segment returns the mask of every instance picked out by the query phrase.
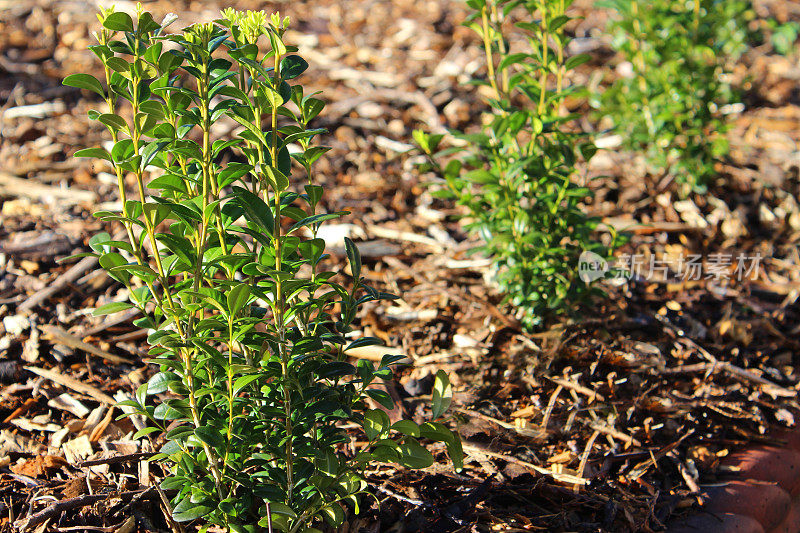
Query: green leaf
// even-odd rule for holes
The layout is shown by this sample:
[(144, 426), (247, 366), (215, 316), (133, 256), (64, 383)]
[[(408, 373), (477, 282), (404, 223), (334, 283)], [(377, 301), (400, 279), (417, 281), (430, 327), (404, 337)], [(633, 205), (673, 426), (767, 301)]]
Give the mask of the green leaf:
[[(106, 62), (109, 68), (120, 74), (126, 74), (130, 72), (131, 66), (128, 62), (120, 57), (115, 56), (109, 58)], [(111, 86), (116, 89), (119, 86), (115, 85)]]
[(433, 419), (437, 419), (443, 415), (449, 407), (452, 400), (452, 388), (447, 375), (441, 368), (436, 375), (432, 395), (432, 415)]
[(309, 121), (316, 117), (323, 110), (325, 106), (325, 102), (319, 99), (313, 98), (308, 98), (303, 102), (302, 109), (304, 120)]
[(104, 27), (111, 30), (118, 31), (133, 32), (134, 30), (133, 20), (126, 12), (113, 12), (103, 22)]
[(320, 146), (313, 146), (308, 149), (302, 154), (305, 161), (308, 165), (312, 165), (315, 162), (325, 153), (331, 149), (330, 147)]
[(399, 458), (399, 445), (391, 439), (382, 439), (376, 443), (375, 447), (367, 457), (370, 460), (375, 460), (381, 462), (398, 462)]
[(270, 80), (270, 73), (273, 69), (269, 68), (269, 69), (263, 67), (259, 62), (249, 58), (242, 55), (233, 56), (238, 62), (248, 67), (254, 71), (262, 76), (264, 80)]
[(120, 162), (125, 160), (132, 156), (134, 152), (133, 142), (129, 139), (123, 139), (119, 141), (112, 147), (111, 154), (112, 157), (115, 162)]
[(325, 250), (325, 240), (317, 238), (315, 239), (309, 239), (298, 244), (298, 249), (304, 258), (312, 261), (312, 264), (316, 264), (322, 256)]
[(524, 63), (526, 59), (530, 59), (531, 55), (526, 53), (515, 53), (507, 55), (502, 59), (497, 68), (498, 71), (502, 71), (508, 68), (509, 66), (520, 63)]
[(274, 218), (270, 207), (259, 197), (246, 189), (234, 185), (233, 190), (237, 202), (245, 211), (246, 218), (260, 229), (272, 235), (274, 228)]
[(89, 90), (105, 98), (105, 92), (100, 82), (92, 75), (81, 73), (80, 73), (67, 76), (62, 83), (67, 86)]
[(160, 487), (164, 490), (176, 490), (181, 489), (188, 484), (189, 480), (187, 478), (180, 476), (171, 476), (166, 478), (161, 482)]
[(160, 372), (151, 377), (147, 384), (147, 394), (150, 395), (160, 394), (167, 391), (170, 383), (174, 381), (179, 381), (180, 377), (176, 374), (172, 372)]
[(309, 66), (307, 62), (301, 57), (297, 55), (286, 55), (281, 61), (281, 74), (284, 79), (293, 79), (301, 75)]
[(555, 33), (559, 29), (565, 24), (571, 20), (570, 17), (562, 14), (557, 16), (549, 21), (548, 31)]
[(201, 426), (194, 429), (194, 434), (203, 442), (215, 448), (219, 448), (224, 446), (225, 442), (224, 438), (216, 428), (209, 426)]
[(364, 392), (371, 398), (387, 409), (390, 410), (394, 409), (394, 403), (390, 395), (386, 391), (377, 389), (368, 389)]
[(100, 316), (117, 313), (134, 307), (133, 305), (127, 302), (112, 302), (94, 309), (92, 313), (93, 316)]
[(280, 93), (269, 88), (265, 88), (259, 93), (263, 95), (266, 100), (272, 108), (276, 108), (282, 105), (284, 101)]
[(120, 130), (127, 131), (128, 126), (126, 122), (123, 118), (118, 115), (110, 113), (106, 113), (98, 116), (97, 120), (105, 125), (115, 132)]
[(782, 24), (774, 28), (771, 38), (772, 45), (779, 54), (784, 55), (788, 55), (792, 50), (794, 42), (796, 41), (800, 30), (800, 24), (793, 22)]
[(343, 211), (341, 212), (314, 215), (303, 219), (293, 224), (287, 232), (289, 234), (302, 227), (311, 225), (339, 218), (348, 213), (348, 212)]
[(105, 149), (99, 148), (85, 148), (87, 149), (82, 149), (75, 152), (74, 155), (76, 157), (97, 158), (106, 160), (110, 162), (112, 161), (111, 155)]
[(158, 277), (157, 273), (151, 268), (149, 266), (136, 264), (123, 264), (108, 269), (109, 273), (131, 275), (135, 275), (146, 281), (153, 281)]
[(567, 59), (565, 66), (566, 70), (571, 70), (591, 60), (591, 56), (588, 54), (578, 54)]
[(390, 427), (390, 421), (386, 412), (380, 409), (365, 410), (364, 417), (363, 428), (370, 442), (374, 441), (380, 438), (384, 438)]
[(337, 528), (342, 525), (345, 519), (344, 511), (338, 501), (330, 504), (326, 507), (321, 510), (321, 512), (328, 523), (335, 528)]
[(346, 252), (351, 269), (351, 272), (354, 279), (359, 280), (361, 276), (361, 269), (362, 265), (361, 261), (361, 257), (358, 249), (354, 242), (349, 237), (344, 237)]
[(344, 351), (360, 347), (369, 346), (386, 346), (383, 340), (379, 338), (375, 337), (362, 337), (345, 346)]
[(272, 514), (277, 515), (288, 517), (293, 519), (297, 517), (297, 515), (295, 511), (287, 505), (282, 503), (276, 502), (271, 502), (269, 507)]
[(381, 359), (379, 366), (382, 368), (386, 368), (391, 366), (396, 365), (403, 361), (407, 360), (407, 357), (403, 355), (391, 354), (385, 354)]
[(103, 253), (108, 251), (111, 249), (106, 245), (112, 240), (110, 235), (106, 232), (102, 232), (92, 236), (89, 240), (88, 243), (91, 249), (98, 253)]
[(318, 371), (317, 377), (325, 379), (333, 379), (355, 374), (357, 369), (351, 364), (344, 361), (333, 361), (324, 364)]
[[(303, 129), (298, 126), (295, 126), (296, 131), (290, 132), (288, 128), (284, 128), (280, 131), (287, 133), (283, 139), (284, 144), (288, 144), (303, 139), (307, 139), (326, 132), (328, 131), (324, 128), (312, 129)], [(312, 147), (319, 150), (326, 151), (330, 149), (326, 147)], [(303, 153), (308, 155), (311, 148)]]
[(419, 426), (421, 436), (435, 441), (444, 442), (447, 448), (449, 454), (457, 471), (463, 468), (463, 451), (460, 439), (458, 435), (439, 422), (427, 422)]
[(180, 440), (182, 442), (186, 440), (190, 436), (194, 433), (193, 427), (188, 424), (181, 424), (166, 432), (165, 437), (172, 441), (176, 441)]
[(399, 432), (407, 436), (414, 437), (420, 437), (420, 428), (417, 424), (412, 421), (408, 420), (401, 420), (394, 423), (391, 427), (391, 429)]
[(99, 258), (99, 263), (109, 274), (113, 278), (123, 283), (128, 283), (130, 279), (130, 274), (124, 271), (118, 271), (112, 270), (118, 267), (126, 265), (126, 261), (122, 255), (116, 252), (111, 252), (103, 255)]
[(195, 250), (189, 241), (185, 238), (170, 234), (164, 234), (160, 233), (156, 235), (156, 239), (163, 244), (182, 261), (183, 264), (188, 267), (194, 267), (196, 260)]
[(163, 149), (171, 143), (164, 141), (154, 141), (144, 146), (141, 151), (142, 159), (140, 166), (140, 168), (144, 170)]
[(159, 429), (155, 427), (149, 426), (150, 427), (145, 427), (135, 432), (133, 436), (132, 435), (132, 440), (137, 440), (143, 437), (153, 433), (159, 431)]
[(497, 177), (488, 171), (483, 169), (477, 169), (466, 173), (463, 178), (474, 183), (481, 184), (497, 183), (498, 179)]
[(173, 509), (172, 518), (178, 522), (186, 522), (200, 518), (206, 515), (212, 511), (212, 507), (207, 506), (200, 504), (195, 504), (190, 501), (190, 498), (186, 497)]
[[(289, 186), (289, 181), (287, 176), (283, 172), (276, 168), (267, 166), (264, 170), (271, 186), (276, 189), (282, 192)], [(280, 152), (283, 153), (287, 153), (285, 149)], [(280, 153), (279, 155), (279, 163), (280, 161)]]
[(92, 45), (87, 47), (93, 53), (102, 61), (113, 55), (113, 53), (108, 46), (104, 45)]
[(430, 154), (432, 151), (430, 145), (430, 134), (421, 129), (416, 129), (412, 131), (412, 137), (416, 144), (426, 153)]
[(229, 163), (227, 167), (216, 177), (220, 188), (225, 187), (229, 185), (236, 180), (244, 176), (254, 168), (250, 165), (239, 163)]
[(180, 411), (172, 407), (166, 403), (160, 403), (155, 409), (153, 416), (157, 419), (166, 421), (184, 418), (184, 414)]
[(432, 454), (428, 450), (423, 447), (414, 439), (410, 437), (406, 437), (403, 442), (399, 447), (399, 461), (402, 465), (412, 469), (419, 469), (426, 468), (432, 465), (434, 461)]
[(227, 295), (227, 300), (228, 310), (231, 316), (236, 315), (245, 305), (249, 299), (250, 295), (250, 289), (248, 285), (244, 284), (238, 284), (229, 291)]
[(251, 383), (257, 380), (262, 377), (262, 374), (256, 373), (258, 374), (251, 374), (238, 377), (235, 382), (232, 390), (234, 395), (238, 394), (241, 390)]

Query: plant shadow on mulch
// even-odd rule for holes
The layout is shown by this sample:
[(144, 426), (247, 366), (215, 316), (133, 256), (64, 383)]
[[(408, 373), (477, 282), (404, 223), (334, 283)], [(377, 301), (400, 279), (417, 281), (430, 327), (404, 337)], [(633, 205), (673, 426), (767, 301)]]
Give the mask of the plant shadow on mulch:
[[(385, 464), (367, 476), (376, 498), (364, 498), (362, 516), (350, 519), (346, 531), (661, 531), (668, 520), (696, 509), (695, 487), (723, 479), (717, 465), (729, 452), (752, 442), (773, 443), (769, 428), (796, 425), (799, 341), (800, 221), (797, 147), (800, 142), (800, 116), (791, 61), (759, 46), (741, 63), (749, 78), (747, 107), (730, 132), (732, 151), (710, 193), (682, 199), (643, 174), (641, 163), (630, 154), (602, 151), (585, 170), (597, 195), (588, 209), (611, 226), (630, 229), (632, 237), (621, 253), (661, 262), (698, 253), (708, 268), (713, 253), (761, 258), (755, 279), (651, 277), (607, 286), (608, 295), (573, 320), (556, 321), (535, 334), (522, 332), (485, 277), (487, 264), (465, 252), (472, 245), (455, 219), (455, 208), (431, 197), (413, 168), (413, 155), (397, 150), (415, 127), (463, 126), (480, 116), (473, 94), (460, 83), (480, 51), (458, 24), (465, 13), (459, 2), (320, 1), (283, 4), (304, 31), (293, 36), (310, 55), (309, 86), (322, 90), (331, 103), (320, 119), (332, 149), (321, 165), (328, 209), (352, 211), (339, 229), (360, 240), (367, 280), (379, 289), (401, 295), (401, 301), (368, 308), (360, 319), (361, 330), (416, 361), (400, 373), (396, 390), (412, 418), (426, 409), (434, 372), (444, 368), (457, 384), (454, 410), (468, 460), (464, 472), (454, 473), (437, 447), (437, 464), (424, 472), (410, 472)], [(119, 297), (120, 287), (92, 265), (82, 269), (59, 260), (86, 249), (89, 236), (106, 228), (90, 216), (100, 203), (115, 201), (115, 186), (98, 163), (69, 157), (79, 147), (101, 144), (104, 133), (85, 116), (101, 103), (58, 83), (65, 74), (94, 69), (87, 38), (96, 20), (84, 2), (19, 1), (0, 12), (0, 126), (0, 532), (28, 523), (31, 531), (169, 531), (155, 485), (164, 473), (139, 459), (151, 445), (126, 439), (136, 427), (109, 406), (147, 380), (145, 333), (131, 325), (129, 315), (94, 318), (83, 311)], [(605, 17), (586, 0), (575, 5), (587, 17), (574, 29), (576, 36), (596, 42), (596, 59), (577, 75), (613, 78), (615, 66), (607, 44), (596, 37)], [(147, 7), (202, 19), (195, 3), (157, 0)], [(256, 2), (238, 2), (238, 9), (258, 7)], [(344, 255), (335, 251), (332, 264), (341, 265)]]

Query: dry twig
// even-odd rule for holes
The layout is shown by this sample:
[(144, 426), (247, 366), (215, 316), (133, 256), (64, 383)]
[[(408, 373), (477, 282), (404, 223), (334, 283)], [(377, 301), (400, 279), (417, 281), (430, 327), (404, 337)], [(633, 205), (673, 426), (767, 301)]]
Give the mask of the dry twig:
[(116, 404), (115, 400), (95, 387), (82, 383), (76, 379), (53, 370), (49, 370), (30, 366), (26, 366), (25, 369), (49, 380), (76, 391), (89, 396), (102, 403), (112, 406)]

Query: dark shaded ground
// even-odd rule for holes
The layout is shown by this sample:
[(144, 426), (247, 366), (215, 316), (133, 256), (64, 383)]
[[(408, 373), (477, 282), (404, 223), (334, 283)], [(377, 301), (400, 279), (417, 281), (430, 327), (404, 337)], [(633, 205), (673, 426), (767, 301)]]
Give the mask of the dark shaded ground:
[[(735, 260), (716, 280), (633, 280), (609, 289), (609, 296), (575, 321), (558, 323), (537, 334), (523, 334), (493, 288), (485, 282), (486, 263), (464, 253), (472, 245), (453, 218), (455, 208), (429, 197), (407, 151), (412, 128), (463, 127), (478, 118), (480, 108), (464, 82), (480, 68), (480, 53), (467, 29), (457, 26), (465, 13), (458, 1), (326, 1), (281, 3), (236, 2), (236, 8), (280, 9), (294, 19), (292, 37), (312, 65), (304, 81), (331, 101), (318, 125), (329, 128), (330, 155), (320, 164), (329, 210), (347, 209), (354, 213), (332, 232), (360, 239), (368, 278), (381, 289), (403, 295), (401, 301), (365, 310), (361, 328), (416, 361), (400, 378), (410, 413), (423, 407), (436, 368), (449, 371), (459, 391), (456, 404), (469, 467), (457, 475), (443, 462), (421, 473), (384, 466), (369, 475), (381, 504), (351, 521), (347, 531), (659, 531), (670, 516), (694, 505), (693, 488), (720, 478), (719, 459), (749, 441), (769, 441), (768, 427), (795, 424), (800, 322), (799, 182), (800, 101), (798, 56), (776, 57), (767, 44), (751, 50), (735, 71), (747, 89), (746, 108), (729, 134), (733, 150), (710, 194), (683, 199), (644, 176), (643, 163), (629, 154), (604, 150), (585, 171), (597, 193), (590, 210), (616, 227), (632, 229), (632, 239), (621, 254), (640, 254), (645, 264), (701, 253), (706, 273), (714, 267), (713, 253), (761, 257), (754, 280), (735, 281)], [(115, 202), (115, 184), (101, 164), (69, 157), (77, 148), (103, 143), (104, 131), (85, 117), (99, 102), (59, 83), (68, 73), (97, 70), (86, 39), (96, 23), (90, 1), (0, 1), (0, 384), (0, 530), (56, 501), (109, 492), (109, 497), (53, 515), (42, 531), (168, 531), (153, 488), (161, 469), (133, 458), (119, 464), (84, 465), (82, 461), (146, 451), (148, 444), (125, 439), (133, 428), (101, 394), (119, 398), (147, 379), (144, 336), (123, 317), (92, 318), (85, 310), (117, 297), (120, 288), (91, 265), (56, 264), (56, 260), (87, 249), (87, 238), (104, 228), (89, 215), (104, 202)], [(594, 87), (612, 80), (616, 62), (601, 33), (606, 14), (576, 3), (587, 17), (574, 28), (578, 42), (598, 57), (577, 75)], [(211, 18), (229, 2), (158, 2), (144, 2), (155, 13), (179, 12), (182, 23)], [(798, 9), (790, 2), (758, 3), (759, 13), (798, 21)], [(56, 286), (52, 295), (31, 300), (38, 289)], [(67, 404), (66, 394), (87, 409)], [(219, 121), (220, 135), (233, 125)], [(56, 371), (35, 373), (24, 366)]]

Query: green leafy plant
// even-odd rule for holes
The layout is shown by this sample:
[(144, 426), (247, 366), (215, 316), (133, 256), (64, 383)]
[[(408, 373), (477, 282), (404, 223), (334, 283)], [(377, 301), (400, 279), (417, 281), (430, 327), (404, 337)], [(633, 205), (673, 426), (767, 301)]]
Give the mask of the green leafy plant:
[(770, 41), (775, 51), (781, 55), (788, 55), (795, 51), (795, 44), (800, 34), (800, 22), (792, 21), (781, 23), (774, 19), (767, 19), (766, 24), (770, 31)]
[[(328, 149), (313, 143), (322, 130), (308, 127), (325, 105), (294, 82), (309, 66), (283, 39), (289, 19), (258, 12), (224, 11), (219, 21), (191, 26), (173, 35), (140, 8), (135, 16), (104, 9), (99, 16), (102, 26), (92, 50), (104, 65), (105, 85), (89, 74), (71, 74), (63, 83), (95, 92), (104, 99), (108, 110), (89, 114), (109, 129), (113, 147), (84, 149), (75, 155), (107, 160), (118, 178), (122, 212), (97, 212), (99, 219), (124, 226), (128, 240), (113, 240), (106, 232), (91, 238), (91, 248), (108, 274), (128, 288), (131, 302), (115, 302), (95, 309), (97, 316), (135, 307), (142, 313), (136, 324), (150, 329), (151, 361), (161, 371), (136, 391), (136, 399), (122, 403), (153, 423), (133, 436), (137, 439), (161, 431), (167, 440), (156, 457), (171, 471), (160, 486), (176, 493), (172, 501), (175, 521), (203, 520), (231, 531), (310, 531), (323, 520), (336, 527), (343, 522), (346, 502), (358, 512), (359, 496), (367, 490), (363, 470), (374, 461), (395, 462), (413, 468), (427, 468), (434, 459), (418, 438), (444, 442), (457, 468), (463, 459), (459, 440), (442, 422), (453, 392), (444, 371), (435, 376), (431, 421), (419, 425), (406, 419), (391, 425), (386, 410), (394, 408), (392, 399), (375, 381), (392, 379), (398, 356), (386, 355), (377, 366), (369, 361), (347, 362), (348, 349), (379, 343), (375, 338), (354, 338), (352, 324), (362, 303), (391, 297), (363, 284), (361, 260), (356, 246), (348, 239), (346, 249), (352, 281), (346, 288), (323, 266), (331, 261), (317, 232), (321, 224), (346, 213), (319, 213), (323, 188), (315, 183), (313, 164)], [(214, 138), (213, 124), (225, 115), (242, 126), (229, 138)], [(344, 424), (361, 428), (360, 445), (346, 433)], [(126, 176), (135, 182), (135, 195), (127, 193)], [(165, 399), (155, 405), (147, 398), (155, 394)]]
[[(566, 13), (570, 0), (466, 0), (472, 11), (465, 24), (479, 36), (485, 50), (487, 77), (472, 82), (482, 87), (488, 109), (479, 132), (453, 132), (454, 147), (439, 149), (444, 136), (415, 131), (415, 140), (430, 158), (429, 167), (445, 179), (436, 195), (455, 200), (467, 209), (466, 228), (478, 234), (484, 240), (479, 250), (494, 261), (496, 278), (507, 300), (519, 310), (517, 316), (527, 328), (538, 327), (546, 317), (573, 312), (581, 302), (601, 290), (578, 279), (579, 256), (586, 250), (607, 258), (610, 250), (596, 239), (597, 220), (587, 215), (583, 204), (592, 195), (575, 167), (581, 158), (587, 162), (597, 150), (588, 138), (573, 127), (577, 116), (565, 111), (564, 99), (583, 95), (584, 87), (568, 84), (568, 73), (589, 59), (586, 55), (566, 56), (569, 40), (564, 27), (573, 19)], [(509, 40), (513, 36), (520, 49), (511, 49)], [(507, 20), (516, 15), (519, 21), (512, 26)]]
[(691, 189), (703, 192), (716, 174), (715, 163), (729, 151), (724, 133), (729, 128), (723, 111), (726, 105), (739, 101), (739, 96), (729, 80), (732, 64), (746, 49), (750, 35), (747, 22), (755, 16), (748, 0), (674, 0), (653, 2), (640, 0), (607, 0), (601, 4), (613, 8), (618, 15), (610, 24), (614, 47), (626, 60), (632, 72), (619, 78), (594, 104), (613, 121), (627, 148), (644, 152), (650, 165), (673, 177), (682, 185), (684, 193)]

